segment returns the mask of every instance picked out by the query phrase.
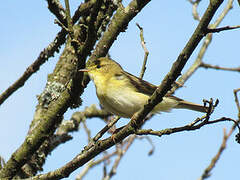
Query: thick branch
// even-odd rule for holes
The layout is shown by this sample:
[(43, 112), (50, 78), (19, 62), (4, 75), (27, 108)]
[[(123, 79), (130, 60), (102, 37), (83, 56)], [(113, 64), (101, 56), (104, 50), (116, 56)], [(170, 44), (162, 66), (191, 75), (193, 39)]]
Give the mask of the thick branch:
[(37, 171), (42, 170), (42, 167), (45, 162), (45, 160), (50, 153), (57, 147), (62, 144), (72, 139), (72, 137), (68, 134), (71, 132), (78, 131), (79, 129), (79, 124), (88, 118), (89, 119), (94, 117), (103, 118), (110, 116), (111, 115), (107, 112), (103, 110), (98, 109), (95, 105), (91, 105), (93, 106), (87, 107), (83, 111), (77, 112), (73, 113), (73, 114), (70, 120), (62, 121), (62, 122), (57, 130), (53, 136), (46, 140), (45, 141), (38, 150), (31, 158), (31, 160), (26, 163), (22, 168), (21, 172), (19, 173), (18, 173), (20, 178), (29, 177), (36, 175)]

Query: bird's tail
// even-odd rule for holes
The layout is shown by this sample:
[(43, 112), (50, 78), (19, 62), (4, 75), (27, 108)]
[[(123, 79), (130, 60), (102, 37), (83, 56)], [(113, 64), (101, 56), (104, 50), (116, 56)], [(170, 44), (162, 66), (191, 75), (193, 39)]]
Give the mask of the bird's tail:
[(206, 107), (202, 105), (197, 104), (183, 100), (184, 101), (180, 101), (179, 103), (175, 108), (183, 109), (187, 109), (195, 111), (203, 112), (207, 112), (207, 107)]

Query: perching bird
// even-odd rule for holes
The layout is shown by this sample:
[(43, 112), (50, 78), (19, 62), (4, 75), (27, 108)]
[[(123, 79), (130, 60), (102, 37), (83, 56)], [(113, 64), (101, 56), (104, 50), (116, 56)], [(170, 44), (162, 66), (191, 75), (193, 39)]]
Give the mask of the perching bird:
[[(87, 72), (94, 83), (96, 88), (96, 93), (101, 105), (108, 111), (112, 113), (121, 117), (127, 118), (131, 118), (133, 114), (142, 108), (144, 104), (146, 104), (149, 98), (158, 87), (133, 75), (123, 70), (121, 66), (116, 62), (106, 57), (101, 57), (87, 64), (86, 69), (79, 70)], [(162, 102), (155, 106), (151, 113), (158, 113), (162, 111), (167, 112), (174, 108), (188, 109), (201, 112), (206, 112), (207, 108), (201, 105), (186, 101), (177, 97), (173, 96), (167, 93), (163, 98)]]

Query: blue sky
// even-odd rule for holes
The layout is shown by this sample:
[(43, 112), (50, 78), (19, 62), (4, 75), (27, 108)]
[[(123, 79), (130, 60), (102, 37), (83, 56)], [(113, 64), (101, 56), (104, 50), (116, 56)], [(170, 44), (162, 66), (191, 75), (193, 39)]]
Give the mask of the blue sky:
[[(144, 29), (144, 35), (147, 47), (150, 52), (144, 79), (158, 86), (168, 71), (190, 37), (197, 25), (197, 21), (193, 20), (191, 13), (191, 4), (185, 0), (174, 1), (152, 1), (144, 9), (129, 25), (125, 33), (121, 34), (110, 50), (111, 57), (120, 63), (124, 69), (135, 75), (139, 74), (144, 54), (140, 44), (139, 31), (135, 25), (137, 21)], [(151, 148), (146, 140), (137, 140), (123, 158), (117, 170), (117, 174), (113, 178), (114, 180), (127, 179), (159, 179), (170, 180), (174, 179), (183, 180), (197, 179), (202, 173), (216, 153), (222, 141), (223, 133), (223, 128), (230, 128), (232, 123), (222, 123), (207, 126), (193, 132), (183, 132), (168, 136), (151, 138), (155, 146), (155, 153), (149, 157), (147, 153)], [(0, 31), (1, 36), (0, 53), (0, 73), (0, 93), (14, 82), (38, 56), (39, 52), (51, 42), (60, 28), (53, 23), (55, 17), (48, 11), (46, 1), (4, 1), (0, 7), (0, 17), (2, 24)], [(0, 129), (0, 155), (7, 160), (10, 156), (23, 142), (34, 113), (37, 102), (36, 96), (42, 92), (45, 86), (48, 74), (52, 72), (59, 56), (57, 53), (54, 58), (50, 58), (26, 83), (25, 86), (12, 95), (0, 108), (1, 124)], [(223, 116), (237, 119), (237, 109), (234, 102), (233, 89), (240, 88), (240, 74), (236, 72), (226, 72), (207, 69), (199, 69), (187, 82), (184, 87), (176, 92), (177, 96), (192, 102), (201, 103), (203, 99), (218, 98), (221, 102), (212, 116), (213, 120)], [(239, 55), (240, 29), (214, 34), (212, 42), (208, 49), (203, 61), (210, 64), (228, 67), (240, 67)], [(80, 131), (73, 134), (74, 139), (58, 148), (49, 156), (44, 167), (44, 173), (60, 167), (77, 155), (86, 144), (87, 138), (81, 126)], [(238, 175), (240, 146), (234, 140), (233, 135), (227, 143), (227, 148), (212, 173), (211, 180), (237, 179)], [(173, 110), (172, 112), (159, 114), (145, 124), (144, 128), (152, 128), (156, 130), (185, 125), (203, 114), (186, 110)], [(92, 104), (98, 104), (93, 83), (90, 83), (84, 93), (83, 98), (83, 107), (69, 111), (65, 114), (64, 119), (69, 119), (72, 113)], [(235, 0), (233, 8), (220, 26), (239, 25), (239, 6)], [(92, 119), (86, 122), (93, 136), (104, 126), (103, 121), (96, 119)], [(102, 179), (102, 164), (89, 172), (85, 179)], [(202, 41), (191, 57), (183, 72), (192, 64), (202, 43)], [(208, 1), (203, 1), (198, 8), (201, 16), (207, 6)], [(67, 179), (73, 179), (83, 168), (79, 168)], [(121, 119), (117, 126), (119, 127), (127, 123), (129, 119)], [(79, 1), (70, 1), (73, 9), (77, 7)], [(216, 18), (226, 4), (225, 0), (214, 19)]]

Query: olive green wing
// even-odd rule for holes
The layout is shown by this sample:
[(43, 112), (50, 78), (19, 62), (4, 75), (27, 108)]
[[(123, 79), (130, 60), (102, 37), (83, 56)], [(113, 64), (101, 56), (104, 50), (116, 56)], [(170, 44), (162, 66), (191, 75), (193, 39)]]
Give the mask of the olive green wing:
[(157, 88), (158, 87), (154, 85), (135, 76), (129, 73), (124, 71), (124, 75), (128, 78), (129, 82), (130, 83), (135, 87), (136, 91), (147, 95), (151, 96)]
[[(157, 88), (158, 87), (154, 85), (135, 76), (129, 73), (124, 71), (124, 75), (128, 77), (127, 78), (129, 81), (135, 88), (137, 92), (143, 93), (148, 95), (151, 96)], [(178, 102), (178, 104), (174, 107), (177, 108), (184, 109), (188, 109), (201, 112), (207, 112), (207, 108), (204, 106), (190, 102), (186, 101), (182, 99), (167, 93), (165, 96), (165, 98), (169, 98), (174, 100)]]

